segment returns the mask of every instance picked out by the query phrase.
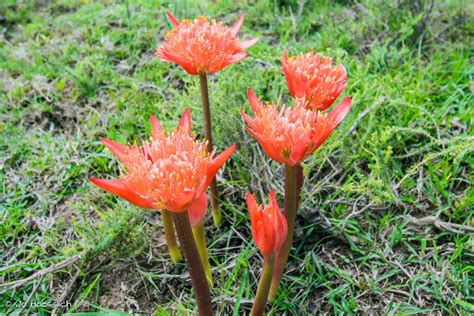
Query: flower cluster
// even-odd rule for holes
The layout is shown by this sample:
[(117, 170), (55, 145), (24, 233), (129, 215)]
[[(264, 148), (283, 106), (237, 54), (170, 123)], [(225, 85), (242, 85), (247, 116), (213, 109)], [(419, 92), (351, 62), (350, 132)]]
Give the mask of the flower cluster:
[(284, 55), (281, 59), (282, 69), (285, 75), (288, 88), (291, 95), (295, 98), (304, 98), (307, 102), (307, 108), (314, 110), (325, 110), (330, 107), (344, 89), (347, 81), (346, 69), (341, 65), (333, 66), (331, 58), (327, 57), (321, 57), (320, 54), (315, 54), (312, 50), (308, 53), (293, 57), (288, 57), (286, 50)]
[(150, 141), (144, 141), (142, 145), (125, 146), (107, 139), (102, 139), (103, 144), (118, 158), (125, 168), (125, 173), (120, 180), (110, 180), (91, 178), (92, 182), (103, 189), (115, 194), (140, 207), (150, 209), (162, 209), (174, 212), (183, 212), (191, 209), (190, 214), (193, 222), (200, 219), (204, 214), (206, 204), (205, 191), (218, 170), (234, 151), (236, 146), (232, 145), (215, 158), (215, 151), (210, 154), (206, 153), (204, 142), (198, 142), (191, 135), (191, 121), (189, 109), (186, 109), (183, 114), (175, 131), (168, 136), (164, 133), (158, 121), (154, 116), (150, 115), (152, 130), (152, 136)]
[(196, 75), (200, 73), (212, 74), (220, 70), (229, 65), (240, 61), (248, 56), (244, 51), (256, 43), (259, 40), (256, 38), (242, 42), (238, 40), (237, 35), (244, 18), (243, 16), (230, 28), (225, 27), (221, 21), (209, 20), (205, 17), (200, 17), (194, 21), (186, 20), (179, 22), (167, 11), (167, 15), (174, 28), (166, 35), (166, 42), (159, 47), (156, 54), (162, 61), (166, 61), (173, 62), (179, 65), (191, 75)]
[(254, 119), (242, 111), (241, 113), (244, 119), (247, 124), (246, 129), (253, 137), (257, 139), (268, 156), (277, 162), (292, 166), (300, 164), (306, 157), (314, 152), (325, 140), (346, 115), (350, 108), (351, 100), (348, 96), (329, 113), (323, 113), (307, 109), (307, 101), (301, 98), (295, 100), (294, 106), (291, 108), (284, 105), (280, 108), (277, 104), (271, 104), (263, 105), (256, 97), (250, 88), (248, 91), (248, 99), (255, 117)]

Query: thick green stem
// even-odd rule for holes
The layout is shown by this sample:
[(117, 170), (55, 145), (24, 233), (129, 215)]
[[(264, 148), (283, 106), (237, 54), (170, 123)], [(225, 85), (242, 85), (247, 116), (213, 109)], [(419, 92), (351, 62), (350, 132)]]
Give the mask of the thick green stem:
[(207, 250), (205, 234), (203, 221), (202, 220), (192, 228), (193, 233), (198, 251), (200, 256), (209, 286), (213, 288), (213, 280), (212, 273)]
[(180, 243), (191, 278), (192, 283), (197, 300), (198, 306), (198, 313), (202, 316), (213, 316), (211, 298), (208, 283), (204, 271), (196, 244), (194, 239), (192, 230), (187, 211), (178, 213), (173, 211), (173, 218)]
[(272, 275), (274, 267), (275, 256), (276, 255), (272, 254), (265, 257), (264, 260), (262, 271), (257, 291), (250, 315), (253, 316), (258, 316), (263, 315), (267, 301), (271, 283)]
[(172, 217), (169, 211), (165, 210), (161, 210), (162, 217), (162, 221), (164, 226), (165, 236), (166, 241), (169, 253), (174, 263), (180, 262), (182, 260), (182, 256), (175, 237), (175, 233), (173, 225)]
[(284, 214), (287, 220), (288, 230), (287, 238), (276, 255), (275, 263), (269, 297), (269, 300), (273, 300), (277, 294), (279, 285), (291, 248), (293, 240), (295, 227), (295, 223), (298, 201), (297, 197), (296, 172), (297, 166), (289, 166), (285, 165), (285, 203)]
[[(202, 106), (204, 119), (204, 134), (207, 141), (207, 146), (206, 148), (208, 153), (212, 152), (213, 148), (210, 107), (208, 87), (207, 81), (207, 77), (206, 73), (199, 73), (200, 85), (200, 89), (202, 102)], [(215, 226), (218, 227), (222, 224), (222, 215), (219, 207), (218, 194), (218, 189), (216, 179), (214, 178), (210, 186), (211, 200), (211, 204), (212, 214)]]

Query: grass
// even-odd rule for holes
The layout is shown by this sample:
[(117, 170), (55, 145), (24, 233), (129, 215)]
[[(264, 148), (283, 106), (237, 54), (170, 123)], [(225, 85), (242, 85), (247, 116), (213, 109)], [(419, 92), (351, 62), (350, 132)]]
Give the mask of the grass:
[[(467, 1), (294, 1), (201, 1), (144, 1), (98, 2), (61, 0), (52, 2), (5, 2), (0, 5), (2, 29), (0, 48), (0, 134), (2, 195), (0, 209), (0, 284), (21, 280), (79, 254), (80, 259), (56, 271), (31, 278), (18, 287), (0, 287), (0, 313), (102, 312), (119, 311), (186, 315), (196, 309), (184, 264), (172, 265), (166, 252), (159, 214), (142, 211), (98, 189), (88, 181), (88, 176), (115, 177), (120, 173), (117, 162), (98, 140), (105, 136), (119, 142), (136, 142), (151, 132), (146, 118), (152, 111), (168, 130), (174, 127), (184, 107), (190, 106), (193, 118), (193, 131), (202, 136), (202, 127), (198, 80), (174, 65), (161, 62), (152, 55), (169, 28), (163, 10), (168, 9), (181, 19), (205, 14), (231, 24), (242, 14), (247, 15), (240, 34), (244, 39), (258, 35), (262, 39), (248, 51), (251, 57), (210, 77), (215, 144), (220, 150), (235, 142), (239, 149), (219, 176), (225, 224), (217, 230), (207, 216), (207, 234), (216, 286), (212, 291), (217, 313), (239, 315), (249, 312), (262, 260), (249, 236), (249, 221), (243, 197), (246, 191), (255, 192), (260, 200), (271, 187), (282, 200), (282, 168), (268, 159), (253, 138), (244, 132), (238, 109), (250, 109), (244, 93), (249, 85), (262, 100), (290, 100), (278, 60), (285, 47), (291, 55), (314, 48), (344, 64), (350, 77), (344, 94), (353, 96), (353, 109), (321, 149), (305, 162), (305, 182), (294, 245), (280, 295), (268, 310), (270, 314), (356, 314), (370, 311), (380, 314), (472, 314), (473, 210), (472, 172), (473, 162), (473, 68), (472, 64), (473, 6)], [(67, 304), (55, 307), (56, 300)]]

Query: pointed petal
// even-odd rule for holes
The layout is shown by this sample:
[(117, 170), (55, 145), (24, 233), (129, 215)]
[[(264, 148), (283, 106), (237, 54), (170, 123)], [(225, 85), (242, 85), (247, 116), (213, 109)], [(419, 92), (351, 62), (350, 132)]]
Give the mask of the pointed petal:
[(256, 37), (256, 38), (248, 40), (245, 41), (240, 44), (240, 47), (242, 51), (243, 51), (254, 45), (259, 39), (259, 37)]
[(109, 149), (113, 154), (119, 161), (123, 162), (125, 158), (128, 151), (127, 147), (119, 143), (109, 140), (105, 138), (100, 138), (101, 141), (107, 149)]
[(322, 129), (314, 134), (312, 142), (314, 146), (313, 151), (314, 151), (320, 146), (321, 146), (328, 137), (344, 118), (350, 110), (351, 102), (351, 97), (347, 96), (325, 117), (321, 119), (326, 121), (321, 123)]
[(276, 197), (273, 191), (273, 190), (270, 189), (269, 192), (269, 205), (273, 208), (277, 208), (279, 210), (278, 204), (276, 200)]
[(194, 189), (192, 190), (186, 190), (180, 193), (176, 198), (168, 200), (166, 203), (167, 207), (167, 210), (173, 212), (183, 212), (188, 210), (192, 201), (196, 194), (196, 190)]
[(190, 221), (193, 227), (197, 224), (203, 219), (206, 212), (207, 206), (207, 197), (205, 193), (204, 193), (194, 201), (189, 208), (188, 212)]
[(259, 207), (254, 197), (251, 193), (246, 193), (246, 202), (250, 217), (250, 222), (252, 238), (257, 246), (260, 247), (260, 241), (262, 240), (260, 232), (262, 231), (259, 226), (260, 216)]
[(246, 201), (249, 213), (252, 219), (253, 214), (255, 214), (258, 210), (258, 206), (254, 196), (251, 193), (247, 192), (245, 198), (246, 196)]
[(154, 115), (150, 113), (150, 121), (153, 134), (157, 133), (160, 134), (163, 132), (161, 125), (157, 119)]
[(189, 136), (191, 132), (191, 123), (190, 110), (191, 109), (187, 108), (183, 111), (183, 113), (178, 124), (178, 129), (183, 129)]
[(97, 186), (113, 194), (118, 196), (139, 207), (149, 209), (158, 209), (151, 200), (142, 197), (134, 191), (130, 190), (124, 182), (117, 180), (113, 180), (99, 179), (91, 177), (90, 180), (92, 182)]
[(308, 132), (303, 139), (293, 146), (291, 154), (291, 159), (294, 164), (293, 165), (297, 164), (301, 162), (306, 158), (308, 147), (310, 147), (313, 133), (312, 132)]
[[(281, 247), (285, 240), (287, 236), (287, 222), (284, 216), (281, 212), (277, 204), (275, 204), (275, 209), (274, 207), (272, 217), (274, 218), (273, 223), (274, 228), (275, 232), (275, 251), (278, 251)], [(276, 200), (273, 202), (276, 203)]]
[(350, 96), (346, 96), (334, 109), (330, 112), (329, 117), (333, 119), (334, 121), (335, 126), (337, 126), (344, 118), (348, 113), (350, 109), (351, 105), (351, 98)]
[(236, 148), (236, 144), (233, 144), (233, 145), (224, 150), (223, 152), (213, 159), (207, 170), (206, 187), (211, 183), (220, 167), (227, 161), (234, 152)]
[(245, 128), (259, 143), (263, 149), (266, 154), (272, 159), (280, 163), (288, 164), (288, 160), (284, 158), (275, 147), (273, 143), (265, 138), (260, 136), (261, 135), (246, 126), (245, 127)]
[(229, 64), (229, 65), (240, 61), (244, 59), (249, 55), (245, 53), (238, 53), (233, 55), (227, 60), (227, 64)]
[(290, 158), (291, 158), (291, 164), (288, 164), (292, 166), (293, 166), (300, 163), (306, 158), (305, 155), (309, 145), (309, 141), (308, 143), (300, 144), (293, 148)]
[(168, 11), (166, 11), (166, 14), (170, 23), (171, 23), (173, 27), (177, 27), (179, 25), (179, 21)]
[(258, 99), (253, 92), (250, 87), (249, 87), (247, 92), (250, 105), (254, 113), (257, 113), (258, 111), (262, 106), (261, 102)]
[(244, 16), (242, 15), (234, 24), (231, 28), (231, 34), (235, 36), (236, 36), (239, 31), (240, 28), (244, 20)]
[(198, 71), (196, 67), (192, 65), (188, 62), (174, 53), (174, 48), (172, 48), (169, 44), (165, 43), (163, 43), (158, 49), (155, 53), (155, 56), (159, 57), (161, 61), (166, 61), (178, 64), (180, 66), (187, 72), (192, 75), (197, 75)]
[(241, 109), (240, 110), (241, 116), (242, 116), (244, 120), (251, 128), (255, 129), (255, 119), (251, 117), (247, 114)]

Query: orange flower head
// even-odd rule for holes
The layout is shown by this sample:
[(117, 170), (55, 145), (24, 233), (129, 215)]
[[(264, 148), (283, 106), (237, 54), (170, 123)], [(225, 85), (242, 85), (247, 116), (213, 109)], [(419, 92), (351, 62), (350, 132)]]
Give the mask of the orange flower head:
[(250, 216), (252, 234), (254, 241), (262, 254), (265, 257), (278, 251), (286, 239), (287, 235), (287, 221), (279, 208), (274, 194), (272, 190), (269, 191), (269, 203), (265, 208), (257, 204), (253, 195), (249, 193), (246, 194), (246, 200)]
[(273, 103), (264, 105), (260, 102), (249, 87), (248, 92), (248, 98), (255, 117), (253, 118), (241, 111), (243, 117), (247, 124), (246, 129), (260, 144), (269, 157), (276, 161), (291, 166), (299, 165), (307, 156), (311, 154), (321, 145), (347, 114), (350, 108), (351, 102), (350, 96), (345, 98), (329, 113), (324, 113), (307, 109), (307, 102), (303, 99), (296, 99), (294, 107), (290, 108), (284, 105), (280, 110), (278, 105)]
[(202, 73), (212, 74), (231, 64), (235, 63), (247, 57), (245, 50), (257, 42), (258, 38), (256, 38), (242, 42), (237, 38), (237, 34), (243, 22), (243, 16), (230, 28), (225, 27), (221, 22), (201, 17), (193, 21), (189, 20), (184, 20), (180, 22), (168, 12), (166, 12), (170, 22), (174, 27), (166, 36), (166, 42), (159, 47), (155, 54), (163, 61), (173, 62), (179, 65), (191, 75), (196, 75)]
[(331, 57), (322, 57), (312, 52), (293, 57), (288, 57), (286, 50), (284, 55), (281, 59), (282, 68), (285, 75), (288, 88), (291, 95), (296, 98), (305, 98), (307, 101), (307, 107), (314, 110), (325, 110), (330, 107), (346, 86), (347, 79), (346, 70), (341, 64), (333, 67)]
[(157, 119), (151, 114), (152, 138), (148, 141), (144, 141), (141, 147), (136, 145), (126, 146), (107, 139), (100, 139), (103, 143), (121, 162), (126, 169), (120, 180), (110, 180), (91, 178), (92, 182), (99, 187), (123, 198), (136, 206), (149, 209), (162, 209), (174, 212), (183, 212), (189, 210), (191, 222), (195, 224), (204, 217), (206, 202), (205, 191), (219, 169), (235, 150), (235, 145), (231, 146), (214, 158), (215, 150), (211, 154), (206, 153), (206, 143), (197, 141), (191, 135), (191, 125), (190, 110), (186, 109), (181, 118), (177, 129), (168, 136), (164, 133)]

